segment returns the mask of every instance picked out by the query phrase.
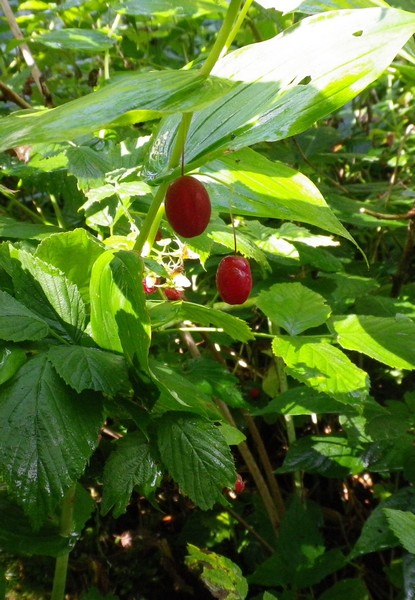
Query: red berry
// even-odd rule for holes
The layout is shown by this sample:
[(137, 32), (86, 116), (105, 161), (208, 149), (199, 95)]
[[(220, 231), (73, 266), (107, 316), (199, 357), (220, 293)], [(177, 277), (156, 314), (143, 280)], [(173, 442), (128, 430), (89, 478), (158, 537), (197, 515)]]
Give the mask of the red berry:
[(252, 399), (257, 399), (261, 395), (261, 391), (260, 388), (254, 387), (249, 390), (249, 394)]
[(165, 205), (166, 216), (168, 221), (175, 232), (179, 235), (186, 238), (191, 238), (200, 235), (208, 226), (211, 214), (211, 205), (208, 193), (204, 186), (196, 178), (189, 176), (181, 176), (169, 186), (166, 194)]
[(170, 300), (174, 301), (176, 300), (183, 299), (184, 295), (183, 291), (175, 289), (176, 288), (167, 288), (164, 290), (166, 297)]
[(245, 258), (237, 256), (227, 256), (220, 261), (216, 275), (216, 286), (223, 300), (228, 303), (233, 305), (238, 304), (243, 304), (248, 298), (252, 288), (252, 276), (249, 262)]
[(245, 487), (245, 482), (240, 474), (238, 472), (236, 483), (235, 481), (234, 491), (236, 494), (240, 494), (244, 491)]
[(149, 276), (142, 280), (144, 291), (147, 295), (150, 295), (156, 292), (157, 290), (156, 284), (160, 283), (159, 282), (159, 278), (156, 278)]

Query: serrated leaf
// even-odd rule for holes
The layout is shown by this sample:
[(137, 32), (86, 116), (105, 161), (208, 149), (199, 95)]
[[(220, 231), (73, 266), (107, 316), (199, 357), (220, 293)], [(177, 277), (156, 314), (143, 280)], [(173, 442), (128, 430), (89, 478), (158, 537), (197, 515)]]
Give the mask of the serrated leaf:
[(251, 149), (247, 148), (207, 163), (200, 171), (208, 176), (204, 180), (212, 202), (212, 206), (228, 214), (230, 205), (236, 214), (296, 221), (308, 223), (350, 239), (350, 236), (332, 212), (317, 187), (304, 175), (278, 161), (272, 161)]
[(0, 290), (0, 338), (7, 341), (18, 342), (28, 340), (39, 340), (47, 336), (49, 332), (49, 327), (46, 322), (41, 319), (24, 305), (18, 301), (6, 292)]
[(95, 237), (82, 228), (78, 228), (71, 231), (53, 234), (44, 239), (38, 246), (35, 253), (36, 256), (45, 262), (54, 266), (64, 273), (70, 282), (76, 285), (80, 292), (84, 301), (89, 304), (89, 284), (93, 263), (105, 250)]
[(98, 30), (92, 30), (76, 28), (67, 28), (53, 31), (49, 31), (35, 37), (33, 41), (54, 49), (71, 50), (79, 52), (93, 52), (93, 53), (105, 51), (115, 44), (115, 39), (108, 37), (105, 33)]
[(222, 501), (223, 488), (232, 488), (236, 479), (236, 473), (231, 453), (219, 429), (211, 422), (201, 417), (179, 413), (170, 413), (164, 415), (160, 420), (157, 433), (158, 444), (162, 461), (182, 491), (186, 495), (202, 509), (207, 510), (213, 507), (214, 503)]
[(134, 486), (138, 487), (141, 493), (145, 495), (155, 490), (160, 481), (162, 473), (158, 465), (158, 458), (148, 439), (140, 432), (134, 432), (114, 443), (115, 448), (111, 454), (105, 465), (103, 479), (104, 489), (102, 503), (102, 512), (106, 515), (112, 508), (115, 519), (124, 513), (129, 502)]
[(390, 528), (401, 544), (406, 550), (412, 554), (415, 554), (415, 516), (412, 512), (404, 511), (398, 509), (384, 508), (384, 512), (387, 521)]
[(211, 551), (203, 550), (191, 544), (187, 544), (188, 553), (185, 559), (185, 563), (189, 569), (199, 576), (214, 598), (226, 598), (226, 600), (244, 600), (248, 593), (248, 585), (246, 579), (242, 576), (242, 572), (238, 565), (237, 565), (228, 558)]
[(274, 324), (285, 329), (291, 335), (295, 335), (308, 329), (325, 323), (331, 313), (331, 309), (326, 303), (323, 297), (302, 284), (298, 282), (283, 284), (275, 284), (266, 291), (261, 292), (257, 299), (256, 304)]
[(0, 449), (0, 463), (4, 478), (11, 492), (22, 506), (35, 526), (41, 525), (72, 483), (79, 478), (98, 441), (98, 434), (102, 421), (102, 403), (95, 395), (79, 396), (63, 383), (44, 354), (40, 354), (23, 365), (14, 378), (0, 390), (0, 433), (2, 441)]
[(333, 320), (333, 328), (337, 335), (338, 343), (344, 348), (361, 352), (375, 359), (392, 367), (411, 370), (415, 369), (415, 323), (406, 317), (396, 318), (380, 317), (365, 315), (336, 316)]
[(304, 386), (292, 388), (280, 394), (274, 398), (265, 406), (254, 410), (250, 409), (250, 414), (256, 416), (276, 414), (299, 415), (326, 414), (334, 413), (343, 415), (348, 414), (355, 415), (356, 411), (351, 407), (347, 406), (343, 403), (338, 402), (327, 395), (319, 393), (313, 389)]
[(208, 104), (228, 91), (234, 84), (218, 78), (203, 77), (196, 71), (165, 71), (143, 72), (118, 76), (114, 81), (97, 91), (52, 109), (37, 111), (21, 111), (1, 119), (0, 151), (23, 144), (71, 140), (104, 127), (129, 111), (138, 109), (170, 113), (192, 111)]
[(98, 257), (92, 268), (90, 287), (91, 309), (91, 326), (92, 336), (96, 343), (105, 349), (124, 353), (128, 363), (136, 368), (148, 370), (148, 353), (151, 329), (148, 314), (146, 309), (144, 292), (142, 284), (143, 263), (141, 258), (132, 252), (122, 251), (107, 251)]
[(222, 330), (234, 339), (242, 342), (246, 342), (253, 339), (254, 336), (246, 322), (241, 319), (210, 307), (206, 307), (198, 304), (187, 302), (182, 302), (180, 309), (180, 315), (183, 320), (188, 320), (201, 325), (212, 325)]
[(48, 355), (49, 359), (62, 379), (79, 393), (84, 390), (90, 389), (110, 395), (128, 391), (129, 387), (128, 373), (126, 367), (124, 357), (100, 349), (71, 345), (69, 346), (51, 346)]
[(415, 514), (415, 489), (411, 487), (407, 487), (401, 489), (393, 495), (383, 501), (373, 510), (364, 524), (360, 536), (355, 545), (350, 555), (351, 560), (361, 555), (380, 551), (388, 548), (392, 548), (399, 545), (399, 540), (394, 534), (389, 526), (386, 518), (385, 509), (395, 509), (403, 511), (410, 511)]
[(359, 579), (345, 579), (338, 582), (320, 596), (318, 600), (370, 600), (369, 594), (364, 582)]
[(12, 378), (13, 376), (26, 361), (26, 355), (25, 351), (18, 347), (9, 346), (5, 345), (6, 346), (0, 346), (0, 385)]
[(325, 436), (309, 436), (295, 441), (290, 447), (286, 456), (282, 467), (277, 470), (281, 473), (299, 471), (305, 471), (311, 473), (317, 473), (323, 476), (328, 477), (340, 478), (362, 472), (366, 467), (360, 457), (361, 452), (351, 446), (347, 438), (341, 436), (331, 435)]
[(285, 336), (278, 336), (273, 339), (272, 348), (274, 353), (283, 358), (288, 368), (289, 374), (317, 391), (325, 393), (337, 400), (344, 403), (353, 405), (358, 409), (362, 402), (367, 398), (369, 391), (369, 383), (367, 373), (355, 366), (342, 351), (325, 341), (304, 336), (293, 337)]
[(16, 292), (16, 296), (19, 300), (50, 325), (64, 335), (69, 337), (76, 342), (81, 336), (85, 326), (85, 306), (77, 287), (68, 280), (61, 271), (23, 250), (11, 249), (11, 273)]
[(195, 413), (202, 416), (214, 418), (220, 418), (220, 412), (209, 395), (178, 372), (169, 365), (152, 360), (150, 363), (151, 373), (155, 382), (162, 392), (160, 397), (153, 409), (153, 413), (159, 414), (164, 412), (173, 411), (181, 411)]

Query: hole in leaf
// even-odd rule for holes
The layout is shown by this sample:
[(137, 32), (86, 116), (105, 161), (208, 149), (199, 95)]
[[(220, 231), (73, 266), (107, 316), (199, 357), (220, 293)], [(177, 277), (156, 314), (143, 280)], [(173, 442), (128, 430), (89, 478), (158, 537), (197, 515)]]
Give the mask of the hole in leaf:
[(355, 37), (361, 37), (363, 34), (363, 30), (359, 30), (355, 32), (352, 35)]
[(297, 84), (300, 85), (306, 85), (310, 83), (311, 81), (311, 76), (306, 76)]

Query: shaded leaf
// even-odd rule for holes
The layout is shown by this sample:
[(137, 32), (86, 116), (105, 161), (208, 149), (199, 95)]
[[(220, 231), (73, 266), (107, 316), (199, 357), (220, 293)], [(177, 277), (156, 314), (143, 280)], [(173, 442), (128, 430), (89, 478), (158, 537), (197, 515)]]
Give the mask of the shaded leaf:
[(231, 453), (219, 429), (213, 423), (202, 417), (180, 413), (167, 413), (161, 418), (158, 427), (157, 436), (159, 449), (163, 463), (180, 487), (181, 491), (203, 510), (211, 509), (215, 503), (223, 500), (223, 488), (233, 488), (236, 478), (236, 473)]
[(385, 508), (383, 509), (386, 519), (391, 530), (398, 539), (400, 543), (406, 550), (412, 554), (415, 554), (415, 516), (412, 512), (404, 511), (397, 509)]
[(22, 506), (35, 526), (39, 526), (70, 486), (82, 473), (88, 460), (98, 441), (98, 434), (102, 421), (102, 406), (97, 397), (91, 394), (83, 397), (77, 395), (63, 383), (44, 354), (40, 354), (22, 366), (14, 378), (0, 390), (0, 433), (2, 441), (0, 449), (0, 463), (3, 474), (11, 492)]
[(130, 386), (125, 361), (122, 356), (98, 349), (72, 345), (70, 346), (51, 346), (48, 355), (49, 359), (62, 379), (79, 393), (84, 390), (89, 389), (102, 392), (109, 395), (115, 395), (121, 392), (127, 392)]
[(0, 216), (0, 237), (7, 239), (40, 239), (58, 231), (58, 228), (53, 226), (40, 224), (34, 224), (26, 222), (21, 222), (5, 216)]
[(26, 361), (26, 355), (25, 351), (18, 347), (8, 346), (0, 346), (0, 385), (4, 383), (12, 377)]
[(115, 448), (111, 454), (105, 465), (103, 480), (104, 489), (102, 503), (102, 512), (106, 515), (112, 508), (115, 519), (124, 513), (129, 502), (134, 486), (138, 487), (141, 493), (145, 495), (155, 490), (160, 481), (162, 473), (158, 464), (158, 458), (148, 439), (140, 432), (134, 432), (114, 443)]
[(79, 52), (91, 52), (95, 53), (104, 51), (114, 45), (116, 39), (108, 37), (105, 33), (98, 30), (91, 30), (75, 28), (67, 28), (59, 30), (49, 31), (37, 36), (33, 41), (54, 49), (71, 50)]
[(247, 323), (241, 319), (210, 307), (206, 307), (198, 304), (187, 302), (182, 302), (180, 309), (180, 315), (183, 320), (188, 320), (201, 325), (213, 325), (222, 330), (234, 339), (242, 342), (246, 342), (253, 339), (254, 337)]
[(161, 16), (171, 18), (197, 17), (206, 14), (221, 14), (225, 12), (227, 8), (227, 3), (223, 0), (181, 0), (180, 5), (172, 5), (171, 0), (128, 0), (113, 8), (122, 14), (139, 15), (149, 17)]
[(9, 341), (19, 342), (26, 340), (39, 340), (47, 336), (49, 332), (49, 328), (47, 324), (23, 304), (18, 301), (6, 292), (0, 290), (0, 338)]

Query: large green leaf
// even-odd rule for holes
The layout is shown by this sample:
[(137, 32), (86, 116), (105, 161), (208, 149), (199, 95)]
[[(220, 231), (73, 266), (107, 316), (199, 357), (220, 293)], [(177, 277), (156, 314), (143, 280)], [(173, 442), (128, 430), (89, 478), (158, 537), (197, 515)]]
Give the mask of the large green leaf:
[(74, 28), (67, 28), (53, 31), (49, 31), (35, 37), (33, 41), (54, 49), (71, 50), (79, 52), (91, 52), (95, 53), (104, 51), (112, 46), (115, 42), (115, 38), (110, 38), (103, 31)]
[(0, 290), (0, 338), (4, 340), (18, 342), (26, 340), (39, 340), (47, 336), (49, 332), (49, 328), (46, 322), (40, 318), (23, 304), (18, 301), (6, 292)]
[(142, 494), (153, 492), (160, 482), (162, 473), (159, 467), (157, 454), (147, 438), (140, 432), (129, 433), (125, 438), (115, 442), (115, 448), (105, 465), (103, 479), (103, 487), (102, 511), (104, 515), (113, 508), (113, 513), (116, 518), (124, 513), (129, 502), (134, 486), (137, 486)]
[(223, 436), (218, 427), (206, 419), (193, 415), (186, 415), (182, 413), (168, 413), (161, 418), (158, 428), (158, 444), (162, 460), (164, 464), (184, 494), (190, 497), (198, 506), (204, 510), (210, 509), (217, 502), (222, 501), (224, 488), (233, 488), (236, 478), (236, 474), (232, 456)]
[(173, 113), (180, 111), (192, 111), (206, 105), (229, 90), (231, 83), (216, 78), (200, 76), (196, 71), (156, 71), (158, 72), (136, 73), (119, 76), (112, 82), (98, 91), (69, 102), (56, 108), (36, 112), (31, 110), (18, 112), (1, 120), (0, 135), (0, 151), (22, 144), (70, 140), (85, 134), (93, 132), (107, 125), (126, 113), (133, 110)]
[(96, 343), (105, 349), (124, 353), (129, 364), (144, 370), (148, 370), (148, 351), (150, 343), (150, 323), (145, 304), (145, 297), (142, 282), (143, 262), (135, 253), (126, 251), (107, 251), (98, 257), (92, 268), (90, 287), (91, 309), (91, 324), (92, 336)]
[(1, 216), (0, 219), (0, 237), (7, 239), (41, 239), (53, 233), (58, 231), (58, 228), (53, 226), (40, 224), (34, 224), (27, 222), (21, 222), (9, 217)]
[[(186, 146), (186, 163), (206, 161), (206, 155), (217, 154), (230, 149), (234, 150), (263, 141), (274, 141), (295, 135), (307, 129), (316, 121), (347, 103), (381, 74), (415, 30), (415, 14), (391, 8), (370, 8), (359, 10), (338, 10), (307, 18), (272, 39), (239, 49), (226, 56), (215, 65), (212, 75), (238, 82), (237, 86), (226, 95), (195, 115), (192, 121)], [(173, 142), (172, 135), (178, 125), (178, 120), (171, 118), (163, 123), (156, 140), (157, 147), (152, 154), (148, 170), (150, 175), (165, 172)]]
[(384, 511), (389, 527), (405, 549), (412, 554), (415, 554), (415, 515), (411, 512), (397, 509), (385, 508)]
[(343, 352), (326, 341), (304, 336), (293, 337), (285, 336), (277, 336), (274, 340), (272, 345), (273, 351), (276, 355), (282, 357), (288, 368), (288, 373), (300, 381), (320, 392), (324, 392), (338, 401), (354, 405), (357, 409), (368, 396), (369, 388), (369, 383), (367, 374), (353, 364)]
[(159, 16), (172, 18), (197, 17), (206, 14), (220, 14), (225, 12), (227, 8), (227, 3), (223, 0), (181, 0), (180, 3), (172, 3), (171, 0), (127, 0), (120, 4), (115, 6), (114, 9), (123, 14), (146, 16), (147, 17)]
[(392, 367), (411, 370), (415, 369), (415, 323), (408, 318), (402, 316), (395, 318), (364, 315), (349, 315), (333, 318), (333, 328), (337, 335), (338, 343), (344, 348), (361, 352), (375, 359)]
[(44, 354), (40, 354), (22, 366), (14, 378), (0, 390), (0, 433), (2, 441), (0, 448), (0, 468), (11, 493), (15, 496), (35, 525), (40, 525), (73, 482), (80, 477), (90, 456), (98, 441), (98, 433), (103, 419), (101, 402), (95, 395), (79, 396), (63, 383)]
[(330, 308), (326, 303), (323, 297), (305, 286), (299, 282), (275, 284), (268, 290), (261, 292), (257, 300), (257, 305), (274, 324), (285, 329), (291, 335), (295, 335), (305, 330), (325, 323), (331, 312)]
[(129, 390), (129, 380), (124, 358), (120, 355), (94, 348), (71, 345), (69, 346), (51, 346), (48, 355), (50, 360), (58, 373), (64, 381), (79, 393), (84, 390), (90, 389), (112, 395)]
[(68, 232), (63, 232), (51, 235), (44, 239), (37, 248), (35, 255), (45, 262), (54, 266), (64, 273), (68, 280), (77, 286), (85, 302), (89, 303), (89, 283), (93, 264), (97, 257), (105, 251), (104, 247), (90, 234), (84, 229), (79, 228)]
[(38, 315), (60, 333), (76, 341), (80, 338), (85, 327), (85, 306), (77, 287), (67, 279), (63, 273), (55, 267), (46, 263), (28, 252), (10, 247), (10, 256), (4, 263), (6, 268), (10, 270), (14, 285), (17, 299), (27, 306), (30, 310)]
[(236, 214), (304, 222), (311, 224), (351, 239), (349, 234), (334, 215), (316, 186), (304, 175), (278, 161), (272, 161), (251, 149), (247, 148), (214, 160), (203, 167), (201, 172), (207, 176), (204, 180), (214, 207), (228, 214), (230, 206)]

